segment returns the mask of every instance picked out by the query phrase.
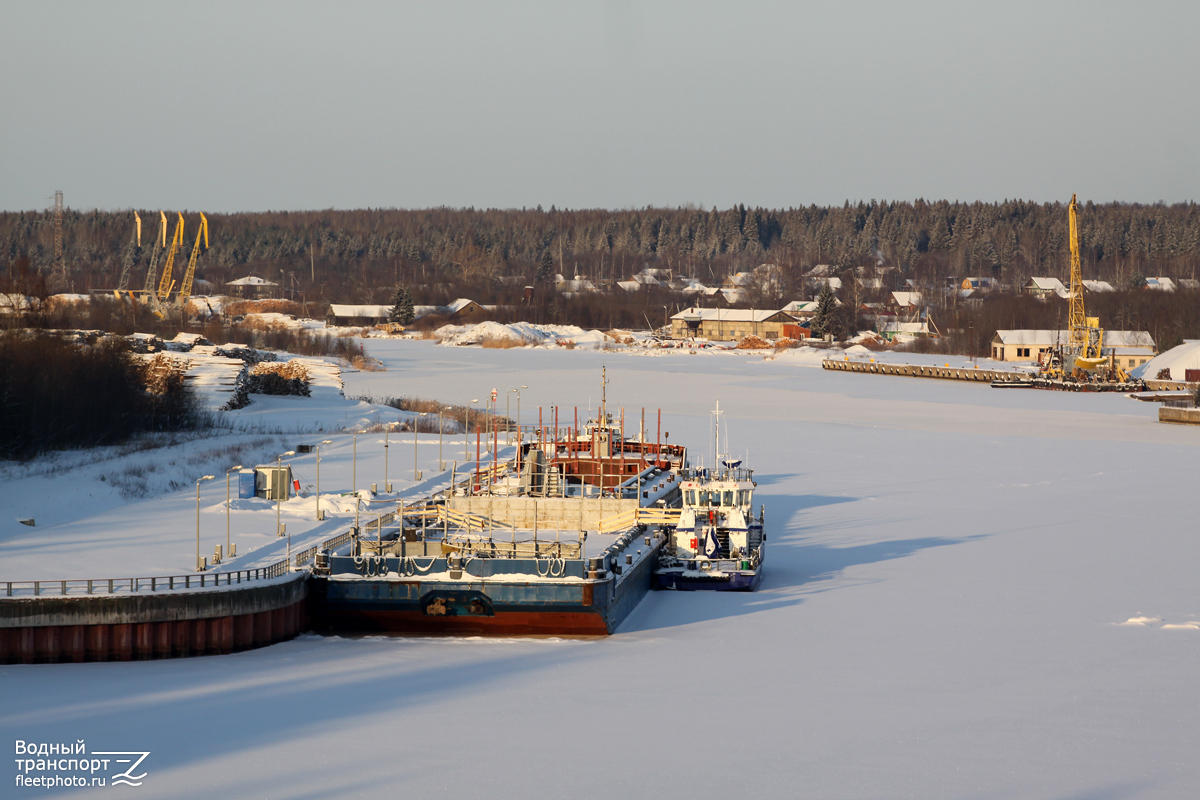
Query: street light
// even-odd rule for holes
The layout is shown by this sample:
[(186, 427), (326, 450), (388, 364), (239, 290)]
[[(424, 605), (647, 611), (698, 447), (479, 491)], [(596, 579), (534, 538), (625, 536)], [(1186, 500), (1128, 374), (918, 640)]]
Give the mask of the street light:
[(332, 443), (331, 440), (322, 440), (316, 447), (316, 518), (319, 522), (321, 518), (320, 503), (320, 461), (321, 463), (320, 449), (321, 445)]
[[(277, 504), (277, 536), (283, 536), (280, 523), (281, 494), (274, 485), (272, 488), (276, 494)], [(295, 452), (289, 450), (277, 456), (277, 469), (276, 478), (281, 478), (282, 462), (282, 457), (294, 455)]]
[(516, 421), (517, 425), (517, 469), (519, 474), (521, 467), (521, 448), (522, 442), (521, 419), (521, 390), (528, 389), (528, 385), (523, 385), (516, 389), (517, 397), (517, 417)]
[(506, 440), (507, 445), (512, 443), (512, 429), (510, 424), (511, 422), (511, 394), (518, 391), (517, 389), (510, 389), (506, 391), (506, 431), (507, 433)]
[(414, 435), (414, 480), (420, 480), (420, 473), (418, 469), (418, 452), (419, 430), (419, 418), (425, 415), (426, 412), (418, 412), (414, 418), (412, 427)]
[(443, 443), (444, 421), (444, 412), (452, 408), (448, 406), (441, 406), (439, 410), (439, 472), (444, 470), (443, 450), (442, 447)]
[[(469, 404), (466, 411), (464, 430), (464, 462), (470, 461), (469, 450), (469, 437), (470, 427), (469, 422), (471, 406)], [(470, 401), (472, 404), (478, 402), (477, 398)]]
[(237, 465), (226, 470), (226, 502), (227, 534), (227, 540), (225, 552), (227, 558), (229, 557), (231, 548), (230, 543), (230, 473), (243, 469), (241, 465)]
[(214, 480), (214, 475), (205, 475), (196, 481), (196, 571), (204, 571), (201, 565), (200, 548), (200, 485), (203, 481)]
[(390, 484), (388, 483), (389, 467), (389, 461), (390, 429), (396, 423), (388, 423), (385, 429), (385, 443), (384, 447), (385, 453), (385, 475), (384, 486), (385, 492), (390, 492)]

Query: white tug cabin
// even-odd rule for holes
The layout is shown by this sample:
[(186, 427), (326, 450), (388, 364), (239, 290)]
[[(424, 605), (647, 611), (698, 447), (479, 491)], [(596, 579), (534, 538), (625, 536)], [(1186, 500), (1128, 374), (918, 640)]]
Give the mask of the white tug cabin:
[[(682, 507), (679, 522), (674, 532), (675, 556), (680, 559), (738, 559), (749, 558), (760, 549), (762, 542), (762, 520), (753, 516), (753, 493), (756, 486), (752, 470), (735, 466), (724, 466), (717, 469), (697, 469), (684, 471), (681, 484)], [(715, 536), (717, 545), (715, 549), (708, 537)]]

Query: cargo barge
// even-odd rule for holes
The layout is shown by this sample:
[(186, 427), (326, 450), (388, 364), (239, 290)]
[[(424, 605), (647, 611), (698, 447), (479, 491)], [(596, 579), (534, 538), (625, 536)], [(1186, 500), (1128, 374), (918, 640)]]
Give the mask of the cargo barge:
[(514, 459), (484, 463), (477, 431), (476, 462), (464, 475), (455, 475), (451, 488), (419, 506), (404, 508), (372, 528), (358, 529), (344, 547), (316, 554), (312, 583), (312, 622), (317, 631), (389, 632), (402, 634), (596, 636), (612, 633), (652, 587), (660, 553), (679, 517), (679, 476), (687, 466), (687, 449), (663, 442), (660, 413), (655, 440), (646, 435), (644, 413), (636, 436), (624, 436), (624, 414), (612, 415), (603, 401), (596, 419), (560, 428), (556, 408), (550, 425), (533, 428), (530, 442), (518, 441)]

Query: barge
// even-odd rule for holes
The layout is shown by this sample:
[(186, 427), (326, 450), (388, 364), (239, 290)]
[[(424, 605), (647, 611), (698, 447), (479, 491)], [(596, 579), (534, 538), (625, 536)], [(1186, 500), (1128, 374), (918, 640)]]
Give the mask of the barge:
[(596, 419), (559, 427), (557, 409), (553, 409), (553, 425), (537, 424), (528, 443), (520, 433), (514, 458), (501, 462), (496, 456), (500, 443), (494, 433), (492, 459), (484, 463), (477, 433), (476, 462), (464, 475), (455, 475), (450, 488), (419, 506), (403, 507), (377, 521), (374, 528), (356, 529), (345, 545), (316, 555), (313, 571), (313, 625), (317, 631), (389, 632), (402, 634), (596, 636), (612, 633), (652, 587), (660, 554), (679, 518), (679, 477), (687, 467), (687, 449), (663, 441), (660, 410), (657, 436), (652, 442), (645, 432), (644, 411), (637, 435), (626, 438), (623, 413), (612, 415), (603, 400)]

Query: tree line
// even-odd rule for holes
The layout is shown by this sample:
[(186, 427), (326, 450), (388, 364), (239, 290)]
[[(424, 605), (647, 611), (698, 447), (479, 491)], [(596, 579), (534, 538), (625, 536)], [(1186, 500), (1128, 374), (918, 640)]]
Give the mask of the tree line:
[[(211, 248), (200, 256), (197, 275), (219, 288), (227, 281), (253, 274), (283, 284), (278, 293), (297, 302), (309, 315), (319, 315), (327, 302), (394, 304), (401, 285), (417, 305), (443, 305), (460, 296), (500, 307), (494, 316), (595, 327), (654, 327), (686, 304), (720, 302), (720, 297), (694, 300), (661, 287), (568, 296), (554, 290), (555, 275), (581, 276), (605, 287), (648, 266), (716, 286), (726, 276), (767, 262), (779, 265), (777, 282), (748, 292), (748, 304), (759, 308), (815, 295), (801, 277), (817, 264), (829, 264), (843, 280), (882, 268), (883, 287), (863, 290), (853, 280), (839, 295), (853, 304), (883, 299), (890, 290), (918, 287), (936, 307), (938, 326), (989, 338), (994, 327), (1031, 327), (1058, 313), (1054, 303), (1034, 305), (1021, 298), (989, 297), (984, 306), (958, 305), (944, 287), (967, 276), (993, 277), (1014, 288), (1036, 275), (1067, 279), (1068, 231), (1066, 204), (1011, 200), (993, 204), (918, 200), (848, 203), (838, 206), (770, 209), (740, 205), (722, 210), (693, 207), (607, 210), (437, 208), (417, 210), (376, 209), (210, 214)], [(1200, 333), (1189, 309), (1190, 291), (1175, 296), (1127, 291), (1147, 276), (1195, 278), (1200, 257), (1200, 211), (1196, 204), (1083, 203), (1079, 217), (1084, 277), (1110, 281), (1119, 291), (1095, 305), (1112, 313), (1107, 328), (1157, 327), (1164, 343)], [(64, 250), (70, 286), (76, 292), (113, 288), (128, 265), (131, 287), (141, 286), (151, 252), (158, 210), (139, 211), (145, 225), (140, 252), (133, 245), (133, 211), (75, 211), (64, 213)], [(54, 224), (51, 212), (0, 212), (0, 292), (45, 293), (53, 259)], [(185, 248), (190, 248), (197, 216), (185, 212)], [(835, 328), (848, 332), (857, 326), (852, 314), (842, 313)], [(179, 271), (187, 251), (176, 257)]]
[[(931, 281), (941, 277), (988, 276), (1016, 285), (1037, 274), (1065, 277), (1068, 229), (1065, 204), (1012, 200), (994, 204), (917, 200), (784, 209), (738, 206), (722, 210), (690, 207), (628, 210), (459, 209), (318, 211), (210, 214), (211, 249), (200, 258), (199, 276), (218, 284), (251, 274), (284, 283), (287, 295), (346, 302), (387, 302), (396, 284), (412, 286), (417, 303), (433, 303), (469, 292), (484, 303), (563, 273), (568, 279), (577, 273), (602, 281), (622, 279), (648, 265), (713, 284), (729, 274), (768, 261), (781, 265), (790, 284), (817, 263), (837, 266), (882, 265), (894, 268), (894, 281)], [(1200, 212), (1195, 203), (1153, 205), (1085, 202), (1079, 211), (1085, 276), (1124, 286), (1143, 274), (1194, 278), (1200, 258)], [(139, 258), (133, 286), (145, 272), (158, 211), (140, 211), (144, 224), (142, 253), (134, 253), (132, 212), (66, 210), (64, 217), (64, 253), (75, 291), (112, 288), (128, 260)], [(54, 231), (51, 212), (0, 212), (0, 259), (8, 266), (24, 255), (36, 271), (52, 268)], [(190, 249), (193, 234), (185, 231), (185, 246)], [(192, 227), (195, 215), (183, 212)]]

